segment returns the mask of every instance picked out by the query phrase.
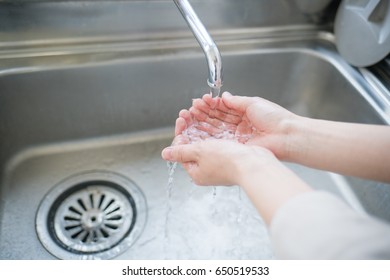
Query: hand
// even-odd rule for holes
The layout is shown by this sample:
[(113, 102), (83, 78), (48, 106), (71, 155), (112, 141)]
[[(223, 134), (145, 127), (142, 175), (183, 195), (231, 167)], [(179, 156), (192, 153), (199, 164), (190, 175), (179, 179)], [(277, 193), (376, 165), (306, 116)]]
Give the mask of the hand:
[[(247, 97), (233, 96), (229, 93), (225, 92), (221, 97), (213, 98), (207, 94), (200, 99), (194, 99), (192, 107), (188, 110), (183, 110), (179, 113), (179, 117), (176, 122), (175, 135), (180, 137), (181, 133), (187, 128), (192, 125), (196, 125), (197, 129), (203, 131), (212, 137), (217, 138), (224, 131), (234, 135), (238, 142), (265, 147), (274, 153), (280, 159), (285, 159), (288, 157), (289, 143), (289, 124), (300, 118), (296, 115), (276, 104), (258, 97)], [(189, 141), (187, 138), (184, 142)]]
[(211, 139), (189, 144), (172, 146), (164, 149), (162, 153), (163, 159), (182, 163), (188, 173), (196, 184), (201, 185), (238, 185), (242, 187), (268, 225), (271, 223), (272, 218), (279, 208), (292, 198), (292, 197), (312, 190), (302, 180), (280, 162), (276, 158), (271, 152), (266, 149), (259, 147), (226, 140)]
[(162, 152), (163, 159), (182, 163), (184, 167), (190, 176), (197, 185), (237, 185), (241, 184), (243, 177), (252, 172), (260, 172), (263, 165), (269, 166), (269, 163), (278, 161), (273, 154), (267, 150), (259, 147), (243, 145), (243, 144), (231, 141), (223, 140), (211, 139), (195, 143), (183, 145), (176, 145), (166, 148)]

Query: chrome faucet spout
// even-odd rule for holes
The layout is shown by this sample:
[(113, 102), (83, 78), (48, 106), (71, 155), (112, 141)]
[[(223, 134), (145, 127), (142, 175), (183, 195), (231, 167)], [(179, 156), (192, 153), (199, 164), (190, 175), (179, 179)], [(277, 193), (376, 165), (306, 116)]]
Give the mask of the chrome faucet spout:
[(209, 73), (207, 82), (211, 90), (212, 96), (218, 95), (222, 86), (222, 65), (221, 56), (219, 51), (214, 41), (198, 17), (190, 4), (187, 0), (174, 0), (174, 1), (187, 23), (201, 47), (206, 57)]

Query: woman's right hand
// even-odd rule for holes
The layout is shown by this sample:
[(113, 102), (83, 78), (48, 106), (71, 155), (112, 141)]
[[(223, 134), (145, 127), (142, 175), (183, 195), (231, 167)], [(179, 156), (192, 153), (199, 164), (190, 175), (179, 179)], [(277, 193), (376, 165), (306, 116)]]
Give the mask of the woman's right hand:
[(198, 185), (207, 186), (214, 185), (222, 185), (227, 186), (234, 185), (238, 185), (243, 188), (254, 205), (267, 223), (269, 224), (277, 210), (294, 196), (301, 194), (301, 193), (311, 191), (311, 188), (289, 169), (279, 161), (276, 158), (270, 151), (262, 147), (246, 145), (232, 141), (220, 139), (206, 139), (206, 140), (188, 144), (178, 144), (165, 148), (162, 152), (162, 158), (169, 161), (180, 162), (184, 167), (194, 182)]
[(162, 151), (162, 156), (164, 160), (178, 162), (182, 164), (194, 182), (198, 185), (206, 186), (215, 185), (222, 185), (226, 186), (235, 185), (239, 185), (243, 182), (243, 178), (249, 177), (253, 173), (264, 173), (263, 171), (271, 166), (279, 166), (279, 162), (271, 152), (266, 149), (259, 147), (245, 145), (236, 142), (220, 139), (206, 139), (206, 140), (188, 144), (179, 144), (168, 147)]

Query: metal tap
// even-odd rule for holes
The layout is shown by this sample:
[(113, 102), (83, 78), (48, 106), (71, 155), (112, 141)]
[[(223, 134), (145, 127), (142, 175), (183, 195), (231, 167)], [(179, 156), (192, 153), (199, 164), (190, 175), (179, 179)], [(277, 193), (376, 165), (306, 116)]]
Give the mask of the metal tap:
[(222, 65), (220, 53), (214, 41), (198, 17), (190, 4), (187, 0), (174, 0), (174, 1), (187, 23), (201, 47), (206, 57), (209, 73), (207, 82), (210, 88), (211, 92), (213, 96), (218, 96), (220, 92), (220, 88), (222, 87)]

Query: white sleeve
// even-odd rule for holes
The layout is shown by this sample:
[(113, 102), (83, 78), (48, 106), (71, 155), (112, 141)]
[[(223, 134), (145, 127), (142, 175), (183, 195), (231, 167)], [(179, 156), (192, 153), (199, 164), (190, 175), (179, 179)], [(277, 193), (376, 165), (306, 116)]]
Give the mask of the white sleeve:
[(294, 197), (277, 211), (271, 223), (270, 230), (271, 240), (273, 244), (276, 257), (279, 259), (390, 259), (390, 225), (380, 220), (354, 212), (349, 206), (336, 196), (322, 191), (313, 191)]

